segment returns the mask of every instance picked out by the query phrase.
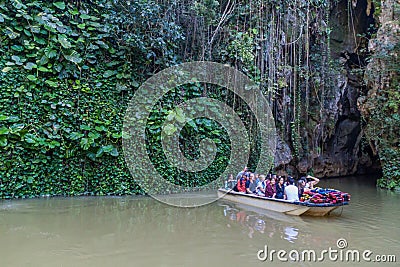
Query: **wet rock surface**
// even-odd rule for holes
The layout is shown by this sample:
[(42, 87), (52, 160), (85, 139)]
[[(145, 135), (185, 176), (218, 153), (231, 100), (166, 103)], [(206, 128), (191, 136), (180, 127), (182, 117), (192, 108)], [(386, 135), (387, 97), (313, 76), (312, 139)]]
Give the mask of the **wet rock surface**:
[[(324, 111), (322, 122), (317, 117), (310, 114), (309, 124), (305, 126), (302, 132), (302, 137), (309, 146), (309, 153), (301, 156), (295, 163), (293, 155), (293, 144), (278, 144), (276, 164), (277, 169), (285, 169), (294, 174), (301, 174), (311, 172), (320, 177), (331, 177), (378, 172), (380, 168), (378, 158), (372, 151), (363, 133), (361, 113), (357, 105), (357, 99), (368, 90), (364, 81), (364, 71), (367, 64), (366, 58), (368, 50), (368, 43), (366, 39), (371, 33), (370, 24), (374, 23), (373, 13), (375, 9), (365, 0), (361, 1), (354, 1), (351, 13), (351, 18), (349, 18), (348, 1), (339, 1), (332, 4), (331, 21), (332, 34), (331, 47), (332, 47), (331, 56), (338, 70), (334, 78), (334, 86), (326, 91), (326, 96), (324, 104)], [(311, 99), (310, 104), (318, 105), (317, 101)], [(324, 133), (318, 135), (318, 131)], [(286, 149), (291, 146), (291, 150)]]

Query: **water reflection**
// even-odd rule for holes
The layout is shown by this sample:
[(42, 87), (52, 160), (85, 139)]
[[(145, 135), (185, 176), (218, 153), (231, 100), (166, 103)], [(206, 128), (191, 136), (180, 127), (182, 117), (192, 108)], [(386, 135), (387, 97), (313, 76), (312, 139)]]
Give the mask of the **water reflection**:
[(305, 223), (301, 218), (286, 215), (274, 212), (266, 211), (249, 206), (240, 204), (235, 204), (224, 202), (219, 204), (223, 209), (224, 218), (225, 216), (228, 220), (227, 227), (232, 229), (232, 224), (239, 226), (242, 233), (248, 236), (248, 238), (253, 238), (256, 233), (262, 237), (275, 238), (275, 236), (281, 239), (286, 240), (291, 243), (294, 243), (299, 233), (297, 228), (292, 225), (294, 223)]
[(284, 239), (288, 240), (290, 243), (294, 243), (294, 240), (298, 239), (297, 238), (298, 233), (298, 229), (297, 229), (293, 227), (288, 226), (284, 228), (285, 235), (286, 235)]

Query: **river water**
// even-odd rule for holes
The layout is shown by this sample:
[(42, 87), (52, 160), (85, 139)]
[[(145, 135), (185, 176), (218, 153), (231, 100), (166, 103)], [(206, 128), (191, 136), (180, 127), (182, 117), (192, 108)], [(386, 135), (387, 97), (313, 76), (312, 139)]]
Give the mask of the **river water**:
[[(365, 265), (366, 261), (362, 257), (359, 263), (349, 254), (347, 263), (345, 255), (350, 250), (357, 250), (361, 258), (365, 250), (371, 250), (364, 258), (374, 260), (377, 255), (383, 260), (394, 261), (392, 255), (396, 256), (397, 263), (386, 263), (368, 262), (369, 266), (396, 266), (400, 260), (400, 193), (376, 189), (374, 180), (363, 177), (352, 177), (348, 178), (323, 180), (320, 186), (334, 188), (351, 193), (351, 205), (335, 211), (331, 216), (322, 218), (289, 216), (278, 213), (262, 211), (221, 201), (197, 208), (177, 208), (159, 202), (149, 197), (94, 197), (58, 198), (0, 201), (0, 266), (181, 266), (262, 266), (273, 265), (310, 266)], [(293, 261), (298, 250), (300, 260), (304, 250), (315, 250), (317, 263), (305, 254), (303, 261)], [(270, 255), (272, 249), (286, 251), (279, 259), (276, 254)], [(268, 258), (264, 261), (260, 261), (265, 255), (266, 245)], [(321, 251), (332, 249), (331, 254), (326, 253), (321, 255)], [(338, 239), (342, 239), (339, 248), (337, 243)], [(347, 247), (342, 247), (347, 242)]]

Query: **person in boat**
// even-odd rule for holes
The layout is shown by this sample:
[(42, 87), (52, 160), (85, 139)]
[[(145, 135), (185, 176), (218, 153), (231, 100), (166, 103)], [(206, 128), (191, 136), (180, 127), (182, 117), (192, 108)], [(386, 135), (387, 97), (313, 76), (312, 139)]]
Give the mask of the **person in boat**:
[(297, 183), (298, 185), (297, 184), (298, 189), (298, 193), (299, 199), (302, 197), (303, 193), (307, 191), (305, 188), (306, 183), (306, 179), (305, 177), (301, 177), (298, 181)]
[(284, 187), (284, 191), (285, 199), (291, 201), (299, 201), (299, 196), (298, 189), (294, 184), (294, 180), (293, 178), (289, 176), (288, 179), (288, 185)]
[(238, 182), (240, 178), (241, 179), (244, 173), (248, 172), (248, 168), (246, 165), (243, 170), (238, 173), (236, 177), (236, 179)]
[(226, 187), (230, 189), (231, 189), (236, 185), (237, 181), (235, 180), (234, 179), (233, 174), (229, 174), (227, 178), (227, 182), (226, 186), (227, 185)]
[(234, 187), (234, 191), (241, 192), (245, 193), (246, 192), (246, 188), (247, 176), (245, 172), (243, 174), (242, 172), (242, 177), (238, 179), (236, 186)]
[(254, 173), (255, 177), (255, 183), (257, 186), (260, 181), (260, 175), (258, 173)]
[(271, 179), (269, 183), (267, 182), (265, 190), (265, 197), (272, 198), (274, 198), (276, 193), (276, 180), (275, 178), (271, 178)]
[(265, 196), (265, 190), (267, 182), (265, 175), (260, 175), (260, 180), (257, 184), (257, 185), (256, 189), (257, 195), (261, 196)]
[(255, 177), (254, 173), (250, 173), (249, 175), (249, 179), (246, 182), (246, 186), (245, 184), (246, 189), (246, 193), (249, 194), (256, 194), (256, 186), (257, 186), (255, 182)]
[[(308, 175), (305, 177), (301, 177), (298, 181), (298, 191), (299, 197), (300, 199), (303, 194), (303, 193), (307, 192), (312, 189), (313, 189), (316, 184), (320, 181), (318, 178)], [(312, 181), (307, 182), (307, 178), (310, 179), (312, 179)]]
[(307, 175), (306, 180), (308, 180), (308, 181), (305, 186), (305, 188), (309, 190), (313, 189), (315, 185), (319, 183), (320, 180), (317, 178), (310, 175)]
[(276, 189), (275, 198), (280, 199), (285, 199), (284, 188), (285, 188), (284, 183), (284, 177), (280, 176), (279, 175), (278, 182), (276, 184)]

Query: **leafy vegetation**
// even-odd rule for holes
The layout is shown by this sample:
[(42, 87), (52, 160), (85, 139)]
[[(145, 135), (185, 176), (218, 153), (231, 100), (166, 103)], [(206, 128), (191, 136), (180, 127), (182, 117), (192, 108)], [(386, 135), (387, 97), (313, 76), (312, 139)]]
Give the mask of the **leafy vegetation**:
[[(326, 114), (327, 104), (326, 99), (333, 87), (330, 53), (329, 24), (330, 2), (326, 0), (298, 1), (255, 0), (237, 1), (190, 0), (68, 1), (0, 1), (0, 155), (0, 198), (31, 197), (46, 195), (76, 195), (135, 194), (144, 192), (132, 179), (124, 161), (121, 149), (123, 116), (128, 101), (143, 81), (164, 68), (187, 61), (207, 60), (225, 63), (235, 67), (253, 79), (270, 102), (282, 139), (289, 143), (295, 156), (294, 165), (309, 154), (320, 154), (324, 144), (334, 127), (334, 119)], [(147, 147), (154, 164), (163, 177), (177, 184), (191, 186), (204, 184), (229, 163), (230, 144), (227, 133), (215, 122), (202, 117), (185, 126), (181, 134), (181, 147), (184, 154), (193, 159), (199, 156), (198, 145), (203, 138), (212, 138), (218, 146), (217, 157), (212, 166), (203, 173), (185, 173), (173, 168), (165, 160), (160, 142), (160, 128), (169, 111), (184, 100), (205, 95), (226, 102), (238, 112), (251, 137), (251, 157), (248, 165), (253, 168), (258, 162), (258, 123), (238, 97), (221, 88), (215, 88), (202, 84), (189, 84), (172, 91), (163, 98), (161, 108), (155, 107), (149, 119)], [(398, 96), (394, 90), (389, 102), (382, 102), (388, 112), (398, 107)], [(390, 118), (393, 131), (397, 130), (398, 116), (377, 116), (377, 121)], [(398, 153), (385, 149), (386, 157)], [(397, 171), (388, 166), (387, 172)], [(398, 149), (391, 144), (389, 149)]]
[[(127, 102), (142, 82), (156, 72), (184, 60), (177, 51), (185, 40), (182, 29), (177, 23), (168, 5), (147, 1), (96, 1), (91, 3), (79, 1), (65, 2), (28, 1), (22, 2), (14, 0), (0, 3), (1, 56), (0, 67), (1, 98), (0, 129), (1, 162), (0, 173), (0, 198), (31, 197), (46, 195), (74, 195), (135, 194), (144, 192), (134, 183), (126, 166), (121, 152), (122, 122)], [(201, 119), (193, 125), (184, 129), (181, 143), (190, 151), (198, 146), (199, 140), (207, 136), (215, 139), (221, 149), (214, 167), (210, 168), (206, 177), (210, 177), (226, 165), (229, 159), (229, 142), (215, 123), (206, 119)], [(191, 185), (193, 181), (187, 174), (180, 174), (163, 160), (159, 135), (155, 134), (162, 125), (161, 119), (165, 112), (157, 110), (149, 129), (149, 148), (158, 169), (162, 175), (176, 183)], [(165, 98), (166, 108), (172, 108), (180, 95), (173, 92)], [(192, 89), (185, 87), (189, 98), (198, 95), (199, 87)], [(193, 180), (197, 184), (205, 183), (200, 180)]]
[[(140, 188), (132, 181), (121, 154), (121, 136), (122, 120), (127, 101), (139, 84), (144, 79), (159, 66), (165, 66), (165, 62), (151, 62), (158, 55), (170, 53), (172, 43), (181, 37), (178, 26), (166, 23), (159, 15), (160, 7), (148, 1), (136, 1), (130, 17), (122, 12), (123, 6), (116, 1), (111, 5), (106, 1), (97, 1), (91, 4), (80, 2), (7, 1), (0, 4), (1, 57), (0, 66), (1, 100), (0, 128), (1, 164), (0, 171), (0, 198), (37, 196), (41, 195), (120, 194), (141, 193)], [(136, 31), (130, 32), (125, 27), (132, 27)], [(167, 36), (163, 34), (164, 29), (171, 33)], [(149, 18), (153, 23), (147, 24)], [(141, 37), (148, 36), (148, 40)]]
[(395, 1), (389, 1), (386, 6), (380, 6), (380, 22), (382, 25), (378, 31), (375, 39), (370, 42), (374, 52), (371, 58), (371, 62), (368, 66), (367, 77), (370, 89), (367, 96), (362, 96), (359, 101), (365, 122), (365, 131), (373, 148), (375, 153), (379, 155), (382, 167), (383, 177), (378, 180), (378, 186), (390, 189), (400, 188), (400, 91), (400, 80), (399, 76), (400, 66), (399, 58), (400, 46), (400, 26), (399, 22), (400, 14), (400, 4)]

